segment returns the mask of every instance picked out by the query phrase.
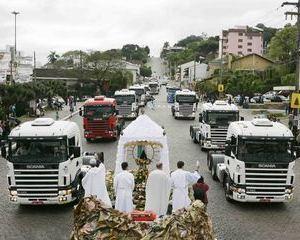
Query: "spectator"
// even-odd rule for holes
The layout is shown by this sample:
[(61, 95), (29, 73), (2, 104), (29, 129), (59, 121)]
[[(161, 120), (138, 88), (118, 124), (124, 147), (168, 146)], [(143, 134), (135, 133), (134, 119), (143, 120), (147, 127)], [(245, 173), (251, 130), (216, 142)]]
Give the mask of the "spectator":
[(204, 178), (202, 175), (194, 185), (193, 184), (194, 198), (196, 200), (200, 200), (204, 203), (205, 207), (205, 211), (208, 203), (207, 192), (209, 190), (209, 186), (204, 182)]

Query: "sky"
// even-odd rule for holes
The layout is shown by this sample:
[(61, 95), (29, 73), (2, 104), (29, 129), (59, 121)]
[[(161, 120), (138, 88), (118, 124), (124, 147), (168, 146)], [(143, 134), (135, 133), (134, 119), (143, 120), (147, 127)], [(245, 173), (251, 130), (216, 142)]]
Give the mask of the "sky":
[(237, 25), (246, 25), (253, 26), (260, 22), (268, 26), (281, 27), (290, 22), (295, 22), (289, 19), (285, 20), (284, 11), (296, 11), (292, 6), (281, 7), (282, 1), (276, 0), (157, 0), (0, 0), (0, 49), (4, 49), (7, 44), (14, 45), (14, 17), (10, 12), (15, 11), (21, 12), (17, 17), (17, 49), (31, 55), (36, 51), (37, 61), (45, 64), (49, 51), (55, 51), (60, 54), (69, 50), (105, 50), (113, 48), (120, 48), (124, 45), (130, 43), (137, 44), (141, 46), (149, 46), (151, 50), (151, 56), (158, 56), (164, 42), (168, 41), (172, 45), (179, 40), (191, 35), (199, 35), (204, 32), (211, 36), (220, 34), (223, 29), (227, 29)]

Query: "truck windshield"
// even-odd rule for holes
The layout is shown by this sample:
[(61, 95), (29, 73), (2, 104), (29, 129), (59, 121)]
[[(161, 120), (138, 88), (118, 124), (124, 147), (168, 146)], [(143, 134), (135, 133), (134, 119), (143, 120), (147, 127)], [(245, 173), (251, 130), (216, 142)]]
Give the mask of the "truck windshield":
[(213, 125), (217, 125), (226, 126), (230, 124), (231, 122), (238, 121), (239, 117), (239, 116), (238, 112), (208, 112), (207, 115), (206, 119), (206, 123)]
[(183, 103), (195, 103), (196, 101), (196, 96), (194, 95), (177, 95), (176, 98), (176, 102)]
[(158, 84), (154, 83), (148, 85), (150, 86), (148, 87), (153, 88), (157, 88), (158, 86)]
[(107, 117), (113, 114), (114, 112), (114, 108), (110, 105), (96, 105), (94, 106), (85, 106), (84, 109), (84, 116), (90, 118), (98, 118)]
[(135, 91), (136, 95), (142, 96), (141, 95), (145, 94), (145, 90), (143, 89), (129, 89)]
[(117, 95), (113, 98), (115, 98), (117, 102), (117, 104), (131, 104), (135, 102), (135, 96), (133, 95)]
[(56, 163), (63, 162), (67, 160), (67, 148), (66, 139), (35, 139), (28, 138), (24, 139), (15, 139), (9, 141), (9, 152), (8, 157), (9, 161), (16, 163), (34, 163), (38, 162), (49, 163)]
[(239, 160), (246, 162), (289, 162), (293, 160), (293, 154), (291, 150), (292, 142), (285, 140), (274, 141), (274, 140), (270, 141), (252, 140), (245, 140), (247, 141), (242, 141), (242, 143), (238, 145), (238, 156)]

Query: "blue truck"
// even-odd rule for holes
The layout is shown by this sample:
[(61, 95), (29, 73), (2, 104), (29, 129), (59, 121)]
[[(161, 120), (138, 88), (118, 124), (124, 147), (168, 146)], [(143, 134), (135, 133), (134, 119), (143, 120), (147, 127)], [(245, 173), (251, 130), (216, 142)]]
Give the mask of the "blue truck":
[(174, 103), (175, 99), (175, 95), (176, 91), (180, 91), (182, 89), (179, 87), (168, 87), (167, 90), (167, 102), (170, 103)]

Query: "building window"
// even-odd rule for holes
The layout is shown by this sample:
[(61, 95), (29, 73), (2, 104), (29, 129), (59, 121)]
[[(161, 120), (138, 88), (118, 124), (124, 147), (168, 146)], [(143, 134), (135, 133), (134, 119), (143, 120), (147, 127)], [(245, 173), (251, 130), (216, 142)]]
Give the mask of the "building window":
[(239, 36), (243, 36), (243, 32), (242, 34), (240, 31)]
[(238, 39), (238, 42), (243, 42), (243, 39)]
[(223, 45), (223, 49), (226, 49), (228, 47), (224, 46)]
[(252, 52), (252, 49), (247, 49), (248, 52)]
[(242, 45), (238, 45), (238, 48), (242, 48)]
[(246, 38), (251, 40), (252, 38), (252, 36), (249, 36)]
[(243, 53), (239, 51), (238, 54), (239, 55), (243, 55)]
[(250, 42), (247, 43), (248, 46), (252, 46), (252, 43)]

